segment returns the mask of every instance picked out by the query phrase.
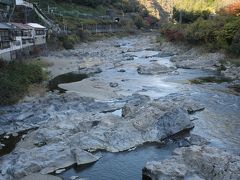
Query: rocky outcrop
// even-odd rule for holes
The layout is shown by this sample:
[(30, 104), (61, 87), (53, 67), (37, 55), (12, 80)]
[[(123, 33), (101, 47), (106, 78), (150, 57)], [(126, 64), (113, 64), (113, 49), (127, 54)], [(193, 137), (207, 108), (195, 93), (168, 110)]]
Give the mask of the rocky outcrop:
[(170, 67), (170, 68), (164, 65), (161, 65), (157, 63), (152, 63), (149, 65), (142, 65), (138, 66), (137, 71), (140, 74), (151, 75), (155, 75), (159, 74), (168, 73), (174, 71), (175, 69), (174, 67)]
[(84, 68), (79, 67), (78, 69), (79, 70), (73, 73), (81, 74), (85, 74), (90, 75), (97, 74), (102, 72), (102, 69), (97, 66), (93, 66), (91, 67), (82, 67)]
[[(112, 152), (124, 151), (132, 148), (147, 142), (158, 142), (170, 136), (193, 127), (187, 110), (183, 104), (169, 98), (164, 100), (150, 100), (148, 96), (133, 95), (125, 105), (122, 117), (114, 115), (110, 113), (103, 113), (95, 111), (82, 112), (72, 111), (66, 111), (52, 114), (51, 119), (47, 123), (43, 124), (36, 130), (25, 136), (23, 140), (18, 143), (14, 151), (8, 155), (0, 158), (0, 169), (3, 177), (14, 178), (20, 178), (26, 175), (37, 172), (48, 173), (64, 168), (76, 163), (81, 164), (90, 163), (98, 160), (101, 157), (91, 154), (95, 151), (100, 150), (106, 150)], [(85, 104), (85, 106), (89, 108), (90, 104)]]
[(188, 54), (179, 55), (171, 57), (170, 61), (174, 62), (175, 64), (178, 68), (191, 69), (199, 69), (212, 70), (216, 70), (218, 66), (220, 60), (223, 60), (225, 56), (221, 53), (206, 53), (200, 54), (194, 55), (196, 54), (192, 54), (186, 53)]
[(36, 128), (45, 123), (54, 119), (55, 119), (55, 115), (61, 115), (68, 116), (69, 114), (73, 114), (77, 112), (79, 113), (89, 111), (89, 112), (98, 111), (102, 111), (110, 108), (107, 103), (97, 102), (92, 98), (82, 97), (74, 93), (68, 93), (60, 95), (55, 93), (48, 93), (46, 96), (29, 102), (17, 104), (13, 106), (1, 107), (1, 111), (5, 113), (0, 114), (0, 132), (6, 133), (10, 133)]
[(240, 157), (232, 155), (228, 153), (209, 146), (191, 146), (189, 147), (179, 148), (174, 151), (174, 156), (170, 159), (165, 160), (161, 162), (156, 161), (148, 162), (143, 170), (143, 174), (146, 179), (158, 180), (173, 179), (211, 179), (215, 180), (224, 179), (239, 179), (240, 175)]
[(51, 175), (48, 175), (36, 174), (37, 173), (30, 175), (23, 178), (20, 180), (34, 180), (32, 179), (41, 180), (63, 180), (59, 177)]
[(221, 71), (222, 74), (226, 77), (233, 79), (240, 79), (240, 67), (234, 65), (230, 65), (230, 64), (224, 67), (227, 69), (225, 71)]
[(80, 149), (75, 148), (77, 149), (72, 150), (72, 151), (74, 154), (76, 159), (77, 165), (87, 164), (92, 163), (97, 161), (102, 157), (100, 156), (96, 156), (90, 153)]
[(166, 42), (161, 42), (159, 50), (160, 50), (160, 54), (167, 54), (171, 56), (176, 55), (181, 55), (190, 49), (190, 48), (183, 44), (177, 44), (170, 42), (164, 41)]

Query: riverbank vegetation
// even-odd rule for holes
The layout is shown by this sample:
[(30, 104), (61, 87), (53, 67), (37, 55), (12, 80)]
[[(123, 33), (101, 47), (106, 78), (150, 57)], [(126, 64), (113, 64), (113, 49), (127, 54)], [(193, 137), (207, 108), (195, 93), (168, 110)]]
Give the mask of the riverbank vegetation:
[(17, 62), (12, 62), (8, 63), (1, 61), (0, 62), (0, 105), (5, 105), (12, 104), (17, 102), (27, 93), (29, 86), (36, 83), (40, 83), (47, 78), (47, 73), (43, 71), (42, 66), (40, 62), (29, 63)]
[[(195, 3), (195, 4), (190, 11), (184, 11), (184, 7), (185, 1), (180, 5), (176, 7), (181, 8), (174, 13), (175, 23), (171, 23), (164, 25), (161, 29), (161, 34), (169, 41), (176, 42), (180, 41), (182, 42), (186, 42), (193, 45), (203, 45), (210, 51), (220, 50), (224, 50), (228, 53), (235, 56), (240, 56), (240, 3), (233, 3), (229, 5), (222, 8), (216, 9), (217, 14), (211, 14), (216, 5), (216, 1), (203, 1), (208, 3), (202, 4), (201, 9), (199, 3)], [(176, 23), (180, 18), (182, 23)], [(183, 17), (178, 17), (181, 15)]]
[(213, 19), (207, 19), (207, 20), (200, 18), (194, 22), (190, 24), (168, 24), (162, 27), (161, 34), (169, 41), (184, 41), (196, 45), (205, 45), (210, 51), (215, 50), (223, 49), (231, 53), (236, 55), (240, 55), (240, 39), (239, 41), (240, 35), (240, 18), (232, 16), (218, 16)]

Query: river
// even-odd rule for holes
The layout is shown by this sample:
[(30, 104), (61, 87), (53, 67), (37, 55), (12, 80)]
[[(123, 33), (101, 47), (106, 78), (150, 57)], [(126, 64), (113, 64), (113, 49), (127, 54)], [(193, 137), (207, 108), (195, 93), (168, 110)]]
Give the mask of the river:
[[(226, 92), (226, 88), (225, 84), (218, 84), (212, 83), (201, 85), (190, 84), (190, 80), (200, 77), (217, 76), (217, 73), (212, 71), (206, 71), (195, 69), (177, 69), (178, 74), (146, 75), (139, 75), (136, 70), (139, 65), (147, 65), (154, 62), (170, 67), (175, 65), (170, 61), (170, 57), (154, 57), (160, 51), (145, 50), (144, 46), (141, 50), (125, 53), (131, 55), (135, 58), (129, 61), (120, 61), (120, 67), (112, 68), (111, 64), (105, 64), (101, 66), (103, 72), (94, 76), (95, 79), (109, 83), (114, 82), (118, 83), (119, 88), (116, 91), (117, 94), (126, 96), (135, 93), (150, 96), (152, 99), (164, 97), (171, 94), (192, 98), (201, 103), (205, 106), (205, 110), (191, 116), (198, 119), (195, 122), (195, 127), (191, 133), (199, 135), (207, 139), (211, 145), (239, 155), (240, 143), (239, 139), (240, 131), (240, 97)], [(101, 180), (108, 179), (141, 179), (141, 169), (147, 161), (165, 159), (170, 156), (176, 144), (174, 144), (164, 146), (160, 148), (152, 145), (140, 147), (131, 152), (127, 152), (114, 154), (110, 153), (106, 153), (103, 158), (94, 164), (80, 168), (73, 168), (60, 175), (66, 179), (71, 176), (77, 175), (91, 179)], [(81, 82), (73, 82), (75, 83), (60, 84), (60, 87), (69, 91), (78, 92), (79, 86), (81, 86)], [(130, 40), (118, 40), (116, 44), (124, 44), (118, 48), (130, 48), (136, 45)], [(120, 69), (124, 69), (124, 72), (119, 72)]]
[[(240, 97), (229, 92), (226, 83), (216, 84), (218, 83), (194, 84), (190, 83), (190, 80), (201, 77), (218, 76), (217, 72), (195, 69), (186, 69), (176, 68), (174, 64), (170, 60), (170, 56), (158, 56), (160, 51), (153, 49), (156, 45), (154, 40), (155, 36), (147, 34), (148, 35), (134, 36), (127, 38), (115, 38), (87, 44), (81, 45), (70, 52), (70, 57), (66, 55), (58, 57), (53, 53), (47, 60), (56, 64), (48, 68), (55, 77), (61, 74), (78, 70), (81, 67), (87, 67), (96, 66), (101, 68), (102, 72), (83, 80), (69, 83), (59, 81), (59, 87), (67, 92), (75, 92), (80, 95), (93, 97), (99, 102), (116, 102), (135, 93), (148, 96), (152, 99), (171, 97), (178, 99), (182, 97), (192, 99), (202, 104), (205, 108), (203, 111), (192, 114), (191, 117), (194, 121), (195, 128), (189, 133), (199, 135), (207, 139), (210, 143), (210, 145), (239, 155), (240, 143), (239, 139), (240, 133)], [(133, 180), (142, 178), (142, 169), (146, 162), (153, 160), (161, 160), (170, 157), (172, 152), (180, 143), (176, 140), (168, 142), (164, 145), (154, 144), (146, 144), (138, 147), (130, 151), (115, 153), (102, 152), (103, 156), (100, 160), (92, 164), (80, 166), (72, 166), (58, 176), (62, 177), (66, 180), (73, 176), (77, 176), (93, 180), (104, 180), (108, 179), (115, 180), (120, 180), (129, 179)], [(154, 63), (168, 67), (175, 67), (174, 71), (170, 73), (164, 73), (156, 75), (142, 75), (137, 72), (137, 68), (141, 65), (147, 66)], [(121, 116), (121, 109), (113, 113)], [(110, 83), (115, 83), (115, 87), (109, 88)], [(62, 66), (57, 65), (58, 60)], [(76, 54), (81, 54), (77, 57), (76, 58)]]

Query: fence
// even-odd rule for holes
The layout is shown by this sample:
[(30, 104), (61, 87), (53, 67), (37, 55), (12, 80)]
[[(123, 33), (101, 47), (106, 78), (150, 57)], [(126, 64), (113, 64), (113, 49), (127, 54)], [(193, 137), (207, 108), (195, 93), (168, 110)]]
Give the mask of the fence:
[(123, 30), (122, 26), (118, 25), (120, 24), (114, 23), (110, 23), (112, 24), (96, 24), (82, 25), (78, 28), (82, 29), (84, 32), (84, 30), (92, 33), (111, 33), (122, 32)]

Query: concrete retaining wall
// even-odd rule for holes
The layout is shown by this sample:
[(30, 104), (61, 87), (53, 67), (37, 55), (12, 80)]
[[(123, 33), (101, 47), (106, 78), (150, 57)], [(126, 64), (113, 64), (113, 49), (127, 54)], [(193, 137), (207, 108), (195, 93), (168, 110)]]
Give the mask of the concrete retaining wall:
[(22, 49), (14, 50), (16, 51), (7, 52), (0, 54), (0, 59), (5, 60), (3, 61), (19, 60), (23, 60), (33, 56), (39, 55), (46, 49), (46, 45), (37, 45), (33, 46), (29, 46)]

